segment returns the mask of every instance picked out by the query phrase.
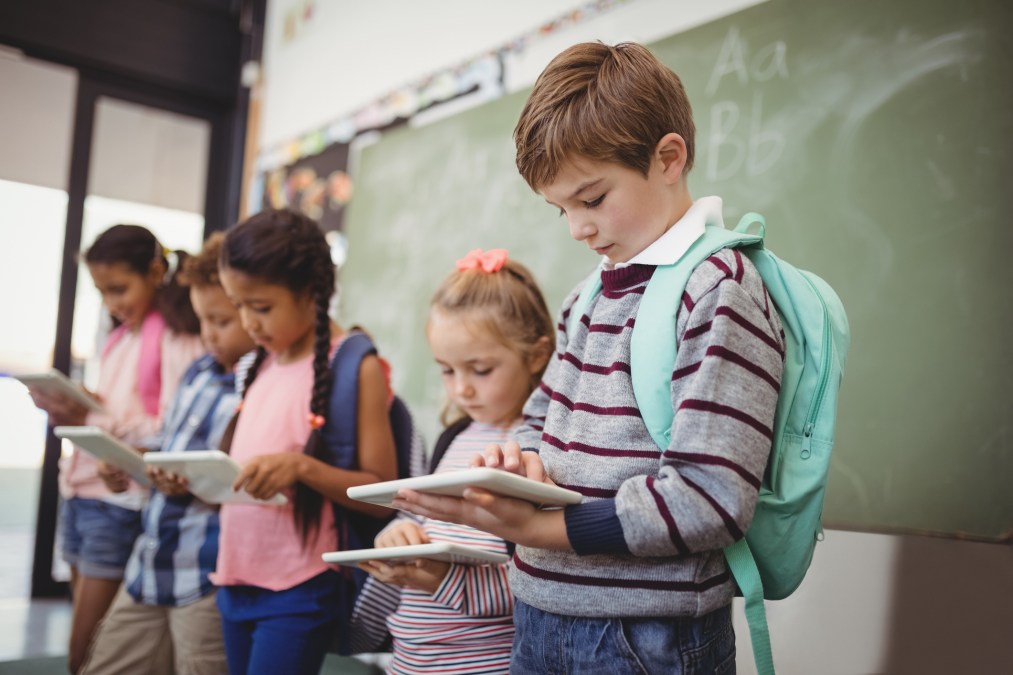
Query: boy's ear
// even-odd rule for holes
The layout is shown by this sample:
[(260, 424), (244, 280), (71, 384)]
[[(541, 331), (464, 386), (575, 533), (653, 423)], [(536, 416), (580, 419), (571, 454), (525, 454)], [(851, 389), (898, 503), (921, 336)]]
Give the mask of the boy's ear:
[(545, 368), (552, 354), (552, 350), (548, 336), (542, 336), (537, 340), (530, 353), (529, 361), (528, 365), (529, 371), (533, 374), (540, 372)]
[(660, 164), (663, 176), (670, 182), (675, 182), (682, 177), (687, 158), (687, 151), (685, 140), (678, 133), (670, 132), (661, 138), (655, 148), (654, 157)]

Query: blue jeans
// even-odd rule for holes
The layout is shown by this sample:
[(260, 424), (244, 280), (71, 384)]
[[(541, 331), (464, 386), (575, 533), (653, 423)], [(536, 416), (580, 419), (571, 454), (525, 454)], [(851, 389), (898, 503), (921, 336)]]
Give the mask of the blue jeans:
[(339, 606), (338, 600), (340, 575), (330, 570), (290, 589), (277, 592), (251, 586), (221, 586), (217, 594), (229, 671), (230, 675), (317, 675), (336, 631)]
[(63, 559), (83, 576), (115, 581), (123, 578), (125, 568), (135, 542), (141, 531), (141, 511), (127, 509), (96, 499), (73, 497), (63, 502), (62, 515)]
[(735, 641), (730, 605), (698, 618), (598, 618), (563, 616), (541, 611), (517, 600), (514, 615), (516, 631), (510, 669), (512, 675), (654, 674), (675, 675), (726, 675), (735, 673)]

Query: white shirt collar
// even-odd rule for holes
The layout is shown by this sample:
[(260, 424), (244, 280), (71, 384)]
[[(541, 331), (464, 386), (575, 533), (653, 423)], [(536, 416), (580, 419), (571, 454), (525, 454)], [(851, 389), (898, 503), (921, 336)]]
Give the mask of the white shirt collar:
[(603, 261), (604, 267), (615, 269), (634, 264), (655, 265), (667, 265), (676, 263), (695, 241), (704, 234), (706, 224), (724, 227), (722, 215), (722, 198), (715, 196), (709, 196), (696, 199), (689, 210), (659, 238), (627, 262), (610, 264), (607, 258)]

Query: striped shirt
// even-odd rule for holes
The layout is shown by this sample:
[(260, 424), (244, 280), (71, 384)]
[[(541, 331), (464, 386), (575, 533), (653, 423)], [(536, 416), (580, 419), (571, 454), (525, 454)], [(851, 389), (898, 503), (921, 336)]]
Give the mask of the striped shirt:
[(678, 347), (670, 391), (675, 414), (669, 448), (661, 452), (652, 439), (636, 405), (630, 371), (630, 337), (642, 295), (656, 267), (638, 264), (602, 270), (603, 292), (591, 302), (571, 336), (566, 322), (580, 288), (566, 299), (558, 329), (558, 347), (539, 388), (524, 407), (525, 423), (516, 436), (523, 449), (538, 451), (553, 482), (584, 494), (583, 503), (564, 509), (572, 553), (518, 547), (510, 570), (510, 586), (518, 599), (539, 609), (563, 615), (597, 617), (700, 616), (730, 603), (735, 587), (720, 549), (741, 538), (751, 521), (772, 438), (772, 426), (783, 367), (784, 342), (781, 324), (755, 267), (735, 250), (722, 250), (701, 264), (690, 276), (674, 326)]
[[(512, 618), (513, 602), (507, 581), (507, 565), (474, 565), (452, 564), (446, 577), (434, 595), (415, 589), (402, 589), (401, 605), (388, 619), (388, 627), (393, 639), (394, 653), (389, 672), (399, 674), (426, 673), (459, 674), (496, 674), (508, 672), (514, 630)], [(473, 422), (451, 442), (435, 473), (469, 468), (471, 456), (481, 451), (490, 443), (504, 443), (515, 431)], [(506, 553), (506, 544), (500, 539), (470, 527), (422, 518), (422, 526), (431, 541), (459, 543), (498, 553)]]
[[(214, 570), (218, 551), (219, 519), (217, 507), (209, 505), (189, 494), (170, 498), (155, 489), (142, 514), (143, 531), (136, 542), (125, 573), (127, 591), (137, 601), (148, 605), (181, 606), (197, 601), (215, 589), (207, 577)], [(232, 417), (239, 399), (235, 391), (235, 376), (227, 372), (208, 354), (195, 361), (185, 375), (167, 412), (163, 428), (149, 445), (153, 452), (215, 449)]]

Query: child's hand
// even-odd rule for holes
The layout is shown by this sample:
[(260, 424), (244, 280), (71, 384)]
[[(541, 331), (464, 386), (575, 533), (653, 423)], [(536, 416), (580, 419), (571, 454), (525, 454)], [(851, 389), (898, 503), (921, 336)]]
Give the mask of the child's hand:
[(570, 549), (562, 510), (540, 510), (530, 502), (498, 495), (482, 489), (472, 487), (465, 490), (463, 498), (444, 496), (405, 489), (400, 490), (392, 504), (394, 508), (434, 519), (462, 524), (493, 534), (504, 540), (531, 547), (564, 550)]
[(505, 445), (489, 444), (483, 453), (473, 455), (471, 462), (472, 467), (481, 467), (496, 468), (550, 484), (554, 484), (546, 475), (543, 463), (538, 453), (528, 451), (522, 452), (520, 446), (514, 441), (508, 441)]
[(494, 494), (480, 488), (470, 487), (464, 491), (463, 498), (426, 493), (408, 489), (401, 489), (391, 504), (394, 508), (437, 520), (464, 524), (496, 535), (511, 542), (517, 540), (500, 535), (502, 530), (522, 527), (539, 510), (530, 502)]
[(29, 392), (35, 406), (47, 412), (49, 426), (83, 426), (88, 412), (86, 408), (72, 399), (57, 395), (50, 396), (35, 388), (29, 386)]
[(167, 496), (172, 497), (183, 496), (189, 492), (188, 482), (186, 478), (177, 474), (149, 465), (146, 469), (146, 474), (158, 490)]
[(291, 488), (299, 478), (300, 472), (300, 466), (306, 456), (301, 453), (292, 452), (263, 455), (251, 459), (241, 470), (232, 487), (236, 491), (243, 489), (252, 496), (258, 499), (265, 500), (273, 497), (284, 489)]
[(105, 462), (99, 462), (97, 469), (98, 476), (102, 479), (107, 488), (112, 492), (119, 493), (126, 491), (129, 485), (130, 479), (128, 474), (124, 471), (112, 465)]
[[(435, 560), (419, 559), (413, 563), (405, 564), (389, 563), (378, 560), (361, 562), (359, 567), (380, 581), (393, 585), (418, 589), (433, 594), (437, 590), (450, 569), (450, 564)], [(403, 520), (392, 523), (375, 539), (375, 547), (382, 548), (430, 543), (430, 539), (418, 523), (410, 520)]]
[(375, 539), (374, 546), (378, 548), (424, 544), (430, 541), (423, 529), (417, 522), (409, 520), (399, 520), (384, 529)]
[(433, 594), (437, 591), (450, 570), (451, 565), (445, 562), (429, 559), (418, 559), (414, 563), (404, 564), (390, 564), (378, 560), (362, 562), (359, 567), (381, 582), (401, 587), (409, 587)]

